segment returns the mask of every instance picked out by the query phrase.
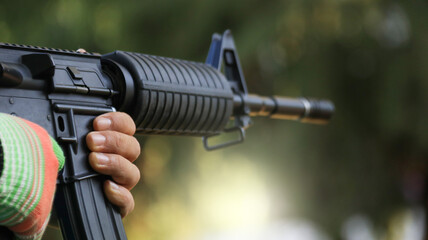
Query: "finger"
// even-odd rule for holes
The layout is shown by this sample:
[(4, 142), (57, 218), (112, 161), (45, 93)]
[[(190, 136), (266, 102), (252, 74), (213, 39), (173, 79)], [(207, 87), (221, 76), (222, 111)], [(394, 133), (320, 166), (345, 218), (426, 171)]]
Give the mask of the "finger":
[(123, 133), (112, 131), (100, 131), (96, 132), (90, 132), (86, 137), (87, 146), (91, 151), (96, 152), (111, 153), (118, 154), (124, 157), (132, 162), (136, 160), (139, 155), (141, 150), (138, 141), (132, 136), (127, 135)]
[(135, 124), (131, 117), (127, 114), (122, 112), (111, 112), (99, 116), (94, 120), (93, 124), (94, 130), (99, 131), (109, 130), (116, 131), (129, 135), (134, 135), (136, 128)]
[(138, 168), (128, 160), (121, 156), (116, 154), (107, 154), (91, 152), (89, 156), (89, 161), (94, 170), (102, 174), (111, 176), (115, 182), (129, 190), (133, 188), (137, 184), (140, 179), (140, 172)]
[(131, 193), (125, 188), (109, 180), (108, 180), (104, 182), (104, 191), (107, 198), (112, 204), (120, 208), (120, 213), (122, 217), (122, 218), (129, 214), (133, 210), (135, 205), (134, 200)]

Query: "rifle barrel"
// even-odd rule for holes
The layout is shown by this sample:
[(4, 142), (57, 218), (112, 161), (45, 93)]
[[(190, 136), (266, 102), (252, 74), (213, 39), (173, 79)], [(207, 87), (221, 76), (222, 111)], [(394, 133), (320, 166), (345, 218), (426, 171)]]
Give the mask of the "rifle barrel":
[(302, 98), (295, 98), (271, 96), (272, 97), (261, 96), (251, 94), (243, 96), (235, 95), (234, 98), (234, 115), (239, 114), (245, 106), (248, 107), (250, 116), (256, 116), (267, 117), (275, 119), (283, 119), (296, 120), (307, 123), (324, 124), (328, 122), (334, 111), (334, 106), (332, 102), (327, 100), (321, 100)]

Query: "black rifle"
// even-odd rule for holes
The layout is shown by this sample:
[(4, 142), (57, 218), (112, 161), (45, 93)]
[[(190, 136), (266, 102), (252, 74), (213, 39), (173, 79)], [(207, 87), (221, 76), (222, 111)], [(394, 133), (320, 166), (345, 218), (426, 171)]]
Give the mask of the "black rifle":
[[(229, 30), (222, 35), (214, 34), (206, 63), (200, 63), (130, 52), (118, 51), (104, 55), (90, 53), (3, 43), (0, 44), (0, 111), (25, 118), (42, 126), (60, 143), (66, 155), (65, 167), (58, 177), (56, 195), (54, 204), (64, 239), (127, 239), (119, 212), (104, 196), (102, 185), (106, 177), (94, 172), (87, 160), (89, 152), (86, 146), (85, 137), (92, 129), (92, 121), (97, 115), (118, 110), (125, 112), (132, 116), (137, 127), (137, 133), (194, 136), (202, 136), (205, 148), (211, 150), (242, 142), (245, 136), (245, 129), (250, 123), (250, 116), (262, 116), (283, 119), (291, 119), (314, 123), (326, 123), (335, 109), (330, 101), (321, 101), (302, 98), (264, 97), (248, 94), (246, 85), (233, 39)], [(236, 131), (240, 137), (236, 140), (215, 145), (210, 145), (208, 139), (221, 133)], [(235, 120), (233, 126), (225, 127), (231, 118)], [(223, 64), (224, 76), (220, 71)]]

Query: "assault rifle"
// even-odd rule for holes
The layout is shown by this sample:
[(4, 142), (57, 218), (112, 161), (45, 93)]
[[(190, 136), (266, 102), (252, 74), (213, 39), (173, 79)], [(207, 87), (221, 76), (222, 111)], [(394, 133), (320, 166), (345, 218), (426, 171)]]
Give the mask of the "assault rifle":
[[(97, 115), (118, 110), (128, 113), (134, 120), (137, 127), (137, 133), (148, 134), (161, 134), (187, 136), (202, 136), (204, 145), (207, 150), (217, 149), (242, 142), (245, 136), (245, 130), (250, 124), (252, 115), (282, 119), (292, 119), (310, 123), (324, 123), (329, 120), (334, 110), (333, 104), (325, 99), (320, 101), (303, 98), (265, 97), (248, 94), (247, 88), (233, 39), (229, 30), (222, 35), (214, 34), (206, 62), (200, 63), (123, 51), (117, 51), (104, 55), (85, 52), (0, 43), (0, 111), (19, 116), (41, 125), (60, 143), (66, 155), (66, 163), (57, 180), (57, 190), (54, 204), (64, 239), (127, 239), (119, 212), (104, 196), (102, 185), (106, 177), (94, 172), (88, 164), (89, 151), (86, 146), (85, 137), (91, 130), (92, 122)], [(235, 140), (213, 145), (208, 141), (212, 136), (216, 136), (224, 132), (236, 132), (239, 137)], [(233, 118), (233, 125), (227, 128), (229, 120)]]

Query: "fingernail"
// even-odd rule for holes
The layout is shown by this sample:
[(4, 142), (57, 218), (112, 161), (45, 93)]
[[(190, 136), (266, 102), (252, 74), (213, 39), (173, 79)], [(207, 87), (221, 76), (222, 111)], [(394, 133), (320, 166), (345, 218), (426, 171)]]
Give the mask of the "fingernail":
[(97, 165), (102, 166), (104, 166), (108, 164), (110, 160), (107, 155), (100, 153), (95, 153), (95, 154), (97, 161)]
[(105, 136), (102, 135), (97, 133), (95, 133), (91, 135), (92, 139), (94, 144), (99, 146), (104, 144), (104, 143), (106, 140)]
[(110, 119), (102, 117), (98, 118), (97, 121), (98, 127), (99, 127), (104, 130), (104, 129), (108, 129), (111, 125), (111, 123), (112, 123)]
[(119, 192), (119, 186), (115, 183), (112, 181), (110, 181), (110, 185), (112, 190), (116, 192)]

